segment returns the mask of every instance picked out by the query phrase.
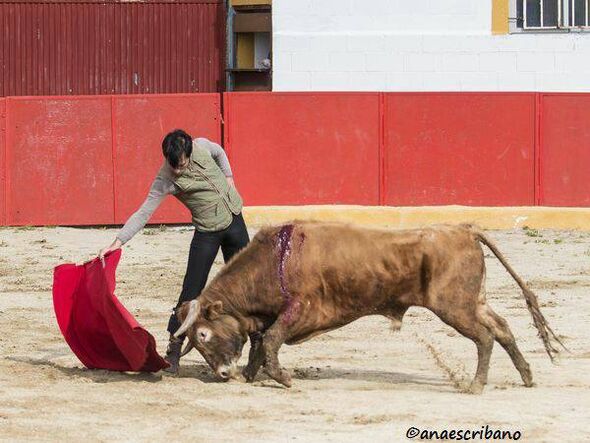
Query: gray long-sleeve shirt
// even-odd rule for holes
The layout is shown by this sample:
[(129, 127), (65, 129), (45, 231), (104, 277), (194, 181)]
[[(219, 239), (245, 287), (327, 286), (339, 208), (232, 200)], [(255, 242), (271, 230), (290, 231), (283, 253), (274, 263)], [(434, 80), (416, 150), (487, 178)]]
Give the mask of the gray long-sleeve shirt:
[[(151, 216), (168, 194), (175, 194), (179, 191), (174, 182), (174, 174), (172, 168), (165, 159), (160, 169), (151, 186), (148, 194), (145, 200), (141, 206), (127, 221), (116, 237), (124, 244), (126, 243), (146, 225)], [(198, 138), (193, 141), (193, 149), (197, 149), (202, 148), (208, 151), (226, 177), (231, 177), (232, 173), (230, 165), (224, 150), (221, 146), (205, 138)]]

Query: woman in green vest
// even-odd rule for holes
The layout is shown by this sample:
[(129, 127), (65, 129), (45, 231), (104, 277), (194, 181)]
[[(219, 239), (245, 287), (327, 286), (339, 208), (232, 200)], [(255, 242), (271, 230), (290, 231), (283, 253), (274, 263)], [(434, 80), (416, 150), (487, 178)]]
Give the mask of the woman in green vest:
[[(235, 187), (230, 166), (225, 153), (220, 146), (204, 138), (193, 139), (183, 130), (176, 130), (166, 135), (162, 143), (164, 162), (152, 184), (147, 197), (142, 205), (128, 220), (120, 231), (111, 245), (101, 250), (99, 254), (101, 256), (122, 246), (144, 227), (153, 213), (167, 195), (172, 194), (186, 206), (191, 213), (195, 231), (190, 247), (187, 268), (181, 293), (175, 309), (185, 302), (196, 298), (205, 286), (211, 268), (220, 247), (226, 262), (249, 243), (249, 236), (241, 213), (242, 207), (242, 200)], [(178, 339), (174, 338), (174, 334), (180, 325), (173, 311), (168, 324), (169, 342), (165, 358), (171, 364), (167, 371), (176, 374), (178, 370), (183, 337)]]

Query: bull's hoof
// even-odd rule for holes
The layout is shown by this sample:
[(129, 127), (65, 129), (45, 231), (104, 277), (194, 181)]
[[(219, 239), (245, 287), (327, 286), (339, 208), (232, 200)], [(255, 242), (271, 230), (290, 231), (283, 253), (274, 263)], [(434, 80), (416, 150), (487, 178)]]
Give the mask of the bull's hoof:
[(479, 382), (472, 382), (468, 390), (468, 393), (475, 395), (479, 395), (482, 394), (484, 388), (484, 384)]
[(288, 388), (292, 387), (292, 380), (290, 375), (288, 371), (284, 369), (272, 370), (265, 368), (265, 372), (273, 379), (284, 386)]
[(528, 387), (533, 387), (534, 385), (532, 374), (530, 370), (530, 369), (527, 368), (527, 370), (523, 372), (522, 380), (523, 380), (525, 386)]
[(247, 382), (249, 383), (253, 382), (258, 372), (259, 371), (249, 367), (246, 367), (242, 372), (242, 374)]

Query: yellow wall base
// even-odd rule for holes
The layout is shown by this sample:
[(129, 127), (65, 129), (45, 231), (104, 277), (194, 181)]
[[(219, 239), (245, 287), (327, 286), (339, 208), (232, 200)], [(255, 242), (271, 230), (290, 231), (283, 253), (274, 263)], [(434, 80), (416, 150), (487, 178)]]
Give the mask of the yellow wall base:
[(384, 207), (332, 205), (328, 206), (282, 206), (244, 207), (244, 216), (248, 225), (255, 227), (278, 224), (293, 220), (340, 221), (375, 227), (404, 228), (413, 228), (438, 223), (473, 223), (485, 229), (514, 229), (526, 226), (537, 229), (568, 229), (590, 231), (590, 208), (517, 207), (475, 207), (453, 206), (415, 207)]

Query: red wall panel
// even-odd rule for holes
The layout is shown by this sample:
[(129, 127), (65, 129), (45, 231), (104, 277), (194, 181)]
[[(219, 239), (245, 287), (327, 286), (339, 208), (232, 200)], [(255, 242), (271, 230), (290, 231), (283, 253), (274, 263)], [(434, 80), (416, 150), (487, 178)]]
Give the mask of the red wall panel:
[(385, 205), (444, 205), (453, 204), (494, 206), (535, 205), (534, 184), (535, 94), (511, 93), (386, 93), (385, 106), (385, 144), (384, 149)]
[(229, 151), (237, 186), (247, 205), (355, 204), (375, 205), (379, 203), (379, 146), (380, 124), (379, 109), (380, 94), (374, 93), (225, 93), (224, 98), (226, 129), (226, 147)]
[(6, 153), (5, 149), (6, 129), (6, 110), (5, 99), (0, 98), (0, 226), (6, 225), (6, 218), (5, 197), (6, 193), (5, 180), (5, 175), (6, 171), (5, 164), (5, 157)]
[(547, 206), (590, 206), (590, 94), (541, 94), (540, 142), (540, 204)]
[[(220, 144), (221, 133), (220, 98), (219, 94), (194, 94), (196, 95), (136, 96), (113, 96), (115, 160), (116, 214), (115, 218), (117, 223), (124, 223), (133, 212), (137, 210), (146, 197), (152, 182), (164, 160), (161, 148), (161, 142), (166, 133), (175, 129), (184, 129), (194, 137), (205, 137)], [(185, 223), (191, 220), (189, 212), (173, 197), (168, 197), (152, 217), (150, 223)]]
[(46, 98), (7, 98), (8, 125), (7, 160), (7, 222), (12, 225), (51, 225), (108, 224), (113, 222), (113, 170), (111, 144), (111, 98), (78, 97), (74, 98)]

